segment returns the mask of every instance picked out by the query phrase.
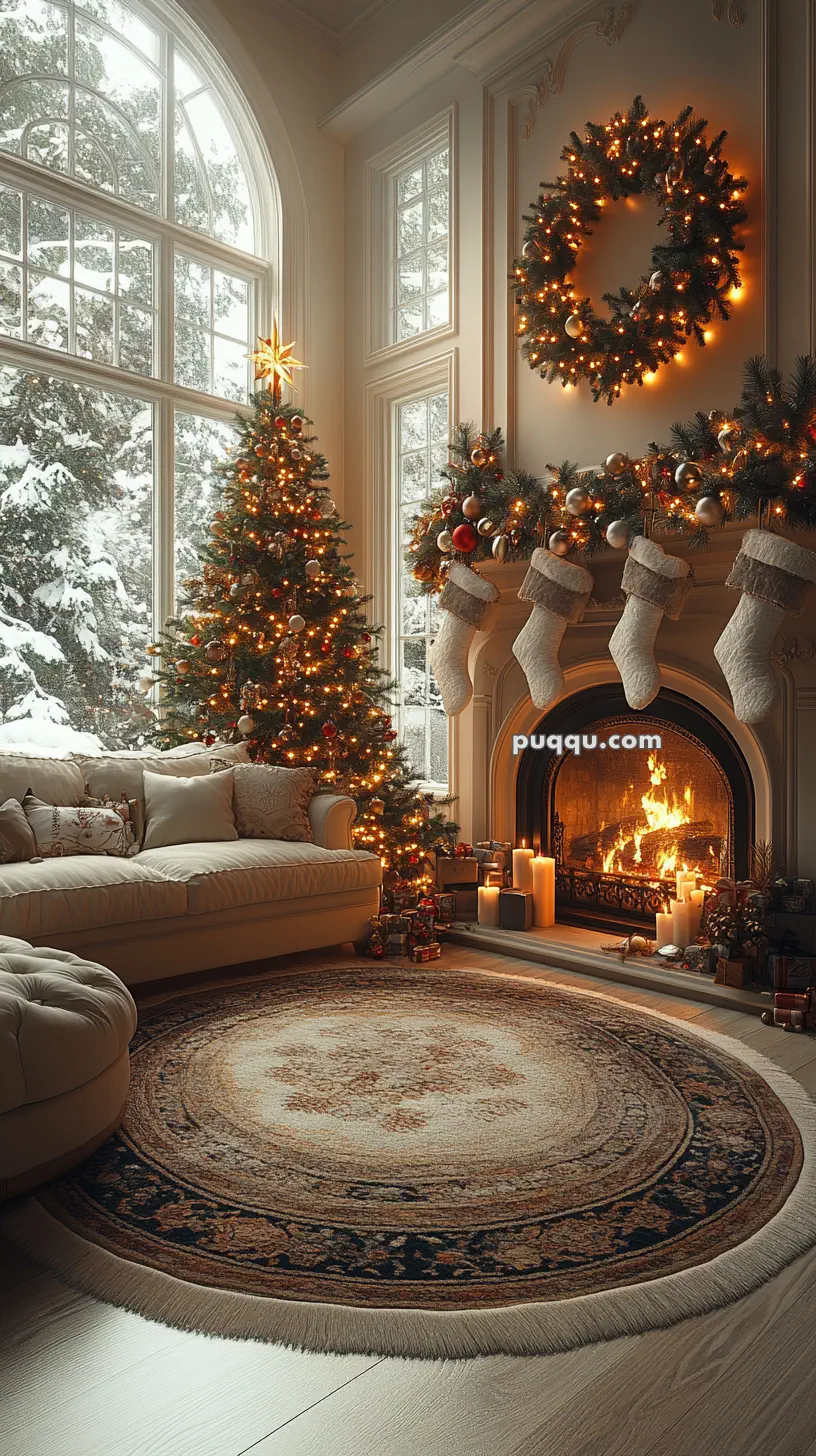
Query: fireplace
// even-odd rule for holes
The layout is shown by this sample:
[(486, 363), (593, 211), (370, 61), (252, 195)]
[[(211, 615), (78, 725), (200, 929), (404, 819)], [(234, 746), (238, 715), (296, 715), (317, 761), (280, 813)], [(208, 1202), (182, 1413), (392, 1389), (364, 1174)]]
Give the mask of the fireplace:
[(556, 859), (556, 899), (560, 921), (620, 931), (654, 925), (654, 915), (674, 893), (678, 870), (696, 870), (709, 885), (721, 875), (747, 877), (754, 826), (754, 799), (750, 773), (739, 749), (720, 723), (690, 698), (664, 688), (647, 711), (638, 714), (629, 709), (620, 686), (608, 684), (579, 692), (559, 703), (538, 725), (535, 740), (578, 738), (581, 746), (563, 751), (527, 748), (521, 756), (517, 780), (516, 833)]

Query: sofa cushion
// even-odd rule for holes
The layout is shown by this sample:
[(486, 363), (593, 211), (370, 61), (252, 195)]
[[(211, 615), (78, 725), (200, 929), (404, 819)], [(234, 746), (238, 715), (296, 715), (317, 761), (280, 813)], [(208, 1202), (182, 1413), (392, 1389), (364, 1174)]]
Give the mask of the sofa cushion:
[(21, 754), (0, 753), (0, 803), (11, 797), (21, 802), (29, 791), (47, 803), (71, 806), (80, 804), (84, 796), (84, 780), (80, 766), (73, 761), (34, 757)]
[(121, 1056), (136, 1028), (136, 1009), (131, 995), (116, 976), (102, 966), (65, 953), (25, 946), (22, 950), (0, 950), (0, 1113), (67, 1092), (95, 1078)]
[(135, 836), (131, 827), (115, 810), (104, 807), (61, 807), (46, 803), (32, 795), (26, 795), (22, 808), (36, 840), (36, 853), (44, 857), (61, 857), (80, 854), (125, 856), (135, 849)]
[(242, 839), (235, 842), (190, 844), (144, 851), (137, 862), (155, 869), (172, 881), (186, 885), (189, 912), (193, 914), (232, 909), (266, 901), (297, 900), (333, 893), (380, 886), (382, 870), (379, 857), (364, 851), (332, 850), (313, 844), (265, 840)]
[(8, 799), (0, 807), (0, 863), (25, 862), (37, 856), (37, 847), (33, 831), (20, 802), (15, 799)]
[(146, 823), (144, 843), (146, 849), (205, 841), (223, 842), (236, 840), (238, 836), (233, 809), (233, 770), (231, 766), (224, 772), (207, 776), (179, 777), (146, 771), (144, 775)]
[(123, 859), (104, 856), (72, 856), (35, 863), (0, 865), (0, 933), (45, 942), (49, 934), (85, 930), (103, 926), (182, 915), (186, 912), (186, 887), (182, 882), (168, 880), (159, 869), (142, 862), (142, 857)]
[(143, 775), (145, 771), (176, 777), (189, 777), (209, 774), (211, 761), (215, 755), (231, 763), (248, 761), (248, 751), (245, 744), (221, 746), (216, 750), (204, 750), (188, 755), (176, 756), (172, 753), (157, 755), (110, 754), (95, 758), (84, 759), (77, 767), (84, 787), (87, 783), (89, 794), (94, 798), (108, 796), (115, 801), (122, 799), (137, 799), (144, 805)]
[(222, 759), (215, 758), (211, 765), (212, 771), (219, 774), (230, 768), (233, 776), (233, 801), (235, 824), (240, 838), (279, 839), (289, 841), (312, 842), (313, 836), (308, 807), (315, 790), (316, 771), (308, 768), (293, 768), (258, 763), (229, 765)]

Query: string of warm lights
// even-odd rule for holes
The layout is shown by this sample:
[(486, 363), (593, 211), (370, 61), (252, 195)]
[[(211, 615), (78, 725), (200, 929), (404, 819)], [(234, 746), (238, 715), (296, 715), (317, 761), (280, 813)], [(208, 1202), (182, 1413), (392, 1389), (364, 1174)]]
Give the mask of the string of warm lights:
[[(736, 231), (747, 215), (741, 201), (747, 180), (733, 175), (720, 153), (725, 131), (708, 141), (705, 136), (706, 120), (693, 118), (691, 107), (685, 108), (674, 123), (650, 119), (640, 96), (625, 116), (618, 112), (604, 125), (587, 123), (583, 139), (573, 132), (561, 155), (568, 170), (543, 189), (527, 222), (522, 255), (513, 265), (517, 334), (530, 367), (565, 386), (587, 379), (595, 400), (605, 397), (609, 404), (619, 397), (623, 386), (651, 382), (660, 366), (676, 358), (689, 339), (704, 345), (712, 336), (708, 326), (715, 317), (727, 320), (741, 288)], [(646, 196), (659, 203), (668, 241), (652, 249), (650, 270), (634, 288), (603, 295), (611, 316), (599, 317), (588, 298), (580, 298), (570, 280), (585, 239), (594, 232), (607, 203), (629, 196)]]
[(479, 436), (469, 423), (456, 425), (441, 486), (415, 516), (406, 562), (427, 591), (438, 591), (454, 558), (472, 564), (489, 559), (528, 559), (535, 548), (546, 544), (555, 554), (587, 557), (606, 546), (624, 548), (636, 534), (687, 536), (695, 546), (705, 546), (711, 529), (730, 521), (751, 520), (776, 529), (816, 528), (816, 358), (800, 357), (788, 382), (761, 357), (746, 362), (741, 404), (729, 412), (716, 409), (673, 427), (670, 446), (653, 445), (639, 458), (614, 450), (596, 471), (581, 471), (570, 461), (547, 469), (547, 479), (500, 470), (501, 431)]

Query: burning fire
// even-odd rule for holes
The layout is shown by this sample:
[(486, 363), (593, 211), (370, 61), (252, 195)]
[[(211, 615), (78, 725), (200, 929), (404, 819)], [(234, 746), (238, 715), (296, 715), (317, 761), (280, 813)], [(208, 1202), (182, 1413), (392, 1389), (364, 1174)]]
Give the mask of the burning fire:
[[(605, 873), (628, 873), (623, 858), (629, 849), (633, 849), (631, 860), (636, 867), (643, 864), (642, 843), (644, 836), (655, 831), (673, 830), (692, 823), (694, 819), (694, 792), (691, 784), (686, 784), (679, 795), (667, 787), (668, 768), (655, 753), (648, 757), (650, 787), (642, 796), (640, 802), (644, 822), (618, 831), (614, 844), (602, 854), (602, 868)], [(661, 878), (670, 878), (679, 868), (688, 869), (688, 864), (679, 865), (680, 847), (676, 842), (656, 849), (654, 857), (654, 872)], [(708, 847), (711, 860), (717, 861), (713, 847)], [(699, 864), (694, 869), (705, 872)]]

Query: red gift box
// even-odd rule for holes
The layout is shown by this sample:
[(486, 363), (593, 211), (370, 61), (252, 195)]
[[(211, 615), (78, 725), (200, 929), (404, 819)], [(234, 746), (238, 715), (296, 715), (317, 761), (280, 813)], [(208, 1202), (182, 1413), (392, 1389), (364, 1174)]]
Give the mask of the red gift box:
[(773, 978), (774, 988), (778, 990), (802, 991), (816, 984), (816, 957), (808, 956), (790, 956), (774, 955), (769, 957)]

